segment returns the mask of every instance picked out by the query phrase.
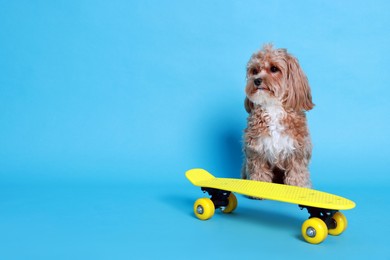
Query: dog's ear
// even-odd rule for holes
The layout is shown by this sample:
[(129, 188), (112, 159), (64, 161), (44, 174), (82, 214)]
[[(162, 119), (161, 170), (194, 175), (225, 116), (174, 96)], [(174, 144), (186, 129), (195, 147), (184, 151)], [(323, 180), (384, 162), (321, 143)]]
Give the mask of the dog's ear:
[(245, 108), (248, 113), (252, 113), (251, 112), (254, 107), (254, 104), (246, 97), (244, 103)]
[(306, 76), (300, 66), (296, 58), (292, 57), (293, 56), (288, 56), (287, 63), (288, 63), (287, 82), (287, 90), (284, 99), (285, 104), (289, 107), (297, 111), (302, 111), (302, 110), (306, 111), (311, 110), (314, 106), (312, 99), (310, 87)]

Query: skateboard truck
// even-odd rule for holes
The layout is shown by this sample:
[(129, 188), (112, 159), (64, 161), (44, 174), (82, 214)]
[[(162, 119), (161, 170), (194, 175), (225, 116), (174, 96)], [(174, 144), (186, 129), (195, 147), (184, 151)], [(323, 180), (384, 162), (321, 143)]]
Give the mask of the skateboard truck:
[(302, 209), (300, 210), (307, 209), (308, 212), (310, 216), (309, 215), (309, 219), (314, 218), (318, 218), (324, 221), (328, 228), (329, 229), (335, 229), (337, 225), (333, 218), (333, 217), (338, 211), (339, 210), (334, 210), (319, 208), (301, 205), (298, 206)]
[(223, 207), (225, 207), (229, 204), (229, 200), (228, 199), (231, 193), (230, 191), (226, 191), (218, 189), (212, 188), (201, 187), (201, 190), (205, 193), (207, 192), (211, 198), (210, 198), (213, 203), (215, 207), (215, 209)]

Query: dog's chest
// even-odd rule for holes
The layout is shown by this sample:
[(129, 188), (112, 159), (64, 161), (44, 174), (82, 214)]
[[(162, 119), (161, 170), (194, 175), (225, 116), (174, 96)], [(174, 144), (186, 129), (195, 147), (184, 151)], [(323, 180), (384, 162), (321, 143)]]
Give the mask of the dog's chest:
[(283, 120), (286, 115), (285, 111), (281, 107), (275, 106), (271, 107), (263, 108), (258, 115), (260, 119), (260, 123), (261, 127), (259, 132), (254, 140), (255, 149), (260, 153), (265, 155), (269, 161), (274, 162), (282, 158), (285, 158), (294, 151), (294, 139), (289, 136), (286, 132), (286, 128), (283, 124)]

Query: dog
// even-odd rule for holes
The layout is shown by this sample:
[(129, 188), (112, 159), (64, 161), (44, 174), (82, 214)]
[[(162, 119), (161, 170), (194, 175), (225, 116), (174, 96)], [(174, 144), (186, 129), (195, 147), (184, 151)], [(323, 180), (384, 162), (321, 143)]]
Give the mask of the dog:
[(314, 106), (312, 99), (311, 90), (306, 76), (295, 57), (288, 53), (286, 49), (275, 49), (272, 44), (265, 44), (262, 50), (252, 55), (247, 65), (246, 75), (245, 100), (245, 108), (248, 113), (247, 126), (244, 132), (244, 153), (245, 157), (241, 174), (242, 179), (255, 180), (311, 188), (310, 174), (308, 168), (312, 152), (312, 145), (305, 112), (311, 110)]

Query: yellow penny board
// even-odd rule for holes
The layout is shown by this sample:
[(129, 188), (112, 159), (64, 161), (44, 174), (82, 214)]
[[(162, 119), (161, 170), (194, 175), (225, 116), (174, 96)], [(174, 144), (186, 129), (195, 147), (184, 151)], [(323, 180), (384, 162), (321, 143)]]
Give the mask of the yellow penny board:
[(284, 202), (306, 206), (326, 209), (339, 210), (347, 210), (355, 207), (355, 203), (352, 201), (342, 197), (327, 193), (311, 189), (287, 185), (248, 180), (228, 178), (217, 178), (205, 170), (201, 169), (193, 169), (186, 172), (186, 176), (193, 185), (206, 188), (213, 188), (228, 191), (259, 198)]

